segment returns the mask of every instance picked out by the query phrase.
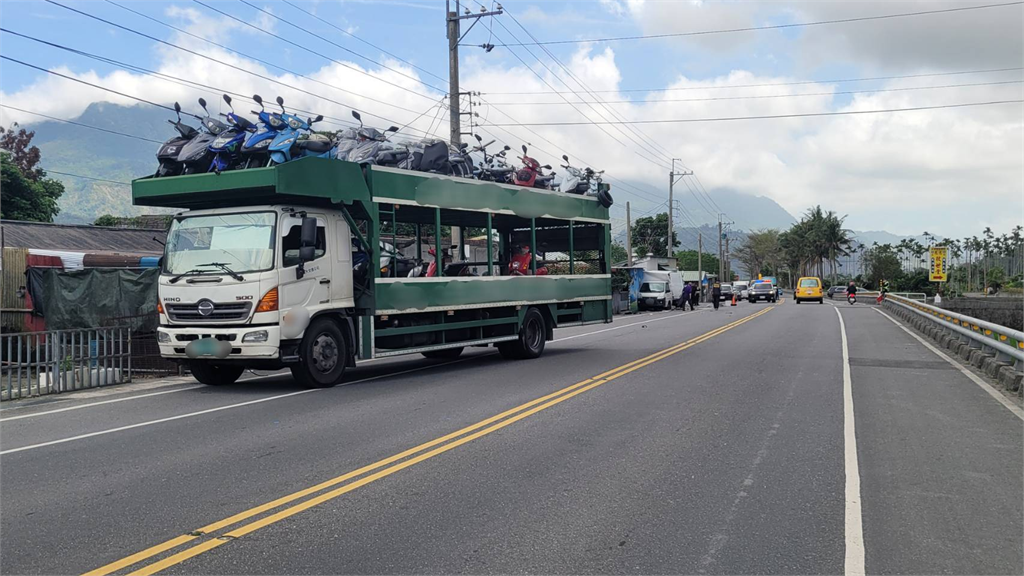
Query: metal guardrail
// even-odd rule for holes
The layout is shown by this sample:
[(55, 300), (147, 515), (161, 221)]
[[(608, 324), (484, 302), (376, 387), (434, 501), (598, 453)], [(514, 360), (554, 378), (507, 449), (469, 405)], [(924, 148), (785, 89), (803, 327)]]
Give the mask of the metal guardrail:
[(1, 334), (0, 339), (0, 401), (130, 382), (132, 365), (131, 353), (132, 339), (130, 329), (123, 327), (104, 328)]
[(916, 302), (890, 293), (883, 303), (903, 308), (931, 320), (952, 335), (957, 335), (960, 339), (991, 353), (999, 360), (1013, 363), (1015, 370), (1024, 372), (1024, 332), (947, 310), (928, 304)]

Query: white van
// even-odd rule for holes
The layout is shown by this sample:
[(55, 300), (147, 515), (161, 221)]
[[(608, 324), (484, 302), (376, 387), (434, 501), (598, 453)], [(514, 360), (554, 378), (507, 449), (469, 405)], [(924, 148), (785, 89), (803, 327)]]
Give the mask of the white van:
[[(669, 309), (673, 306), (682, 306), (683, 290), (684, 285), (681, 274), (677, 271), (645, 271), (641, 288), (640, 302), (642, 308), (653, 309), (660, 308)], [(646, 286), (648, 290), (644, 291)], [(667, 300), (667, 304), (663, 303)], [(662, 303), (654, 303), (658, 301)]]
[(733, 293), (737, 294), (737, 296), (740, 300), (744, 300), (748, 298), (749, 282), (745, 281), (735, 281), (733, 284)]

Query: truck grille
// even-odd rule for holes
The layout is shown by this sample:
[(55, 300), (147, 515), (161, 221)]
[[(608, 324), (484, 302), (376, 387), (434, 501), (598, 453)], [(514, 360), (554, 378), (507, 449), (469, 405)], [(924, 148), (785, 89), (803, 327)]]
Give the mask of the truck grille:
[(199, 303), (183, 304), (170, 304), (164, 305), (171, 321), (201, 323), (228, 322), (244, 320), (248, 318), (253, 302), (232, 302), (228, 303), (213, 303), (213, 309), (207, 314), (201, 314)]

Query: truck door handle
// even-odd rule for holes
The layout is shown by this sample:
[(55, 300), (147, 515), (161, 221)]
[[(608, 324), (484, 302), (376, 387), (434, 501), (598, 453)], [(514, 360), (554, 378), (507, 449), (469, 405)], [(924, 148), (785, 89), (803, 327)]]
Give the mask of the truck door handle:
[(323, 278), (318, 282), (321, 284), (328, 284), (331, 282), (329, 278)]

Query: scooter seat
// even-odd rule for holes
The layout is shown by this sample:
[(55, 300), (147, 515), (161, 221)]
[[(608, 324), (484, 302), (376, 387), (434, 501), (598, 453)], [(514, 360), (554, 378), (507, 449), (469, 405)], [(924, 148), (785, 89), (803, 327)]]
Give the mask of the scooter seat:
[(309, 139), (305, 140), (301, 140), (296, 143), (297, 148), (309, 151), (315, 153), (321, 153), (326, 152), (332, 148), (333, 144), (329, 141), (314, 139)]

